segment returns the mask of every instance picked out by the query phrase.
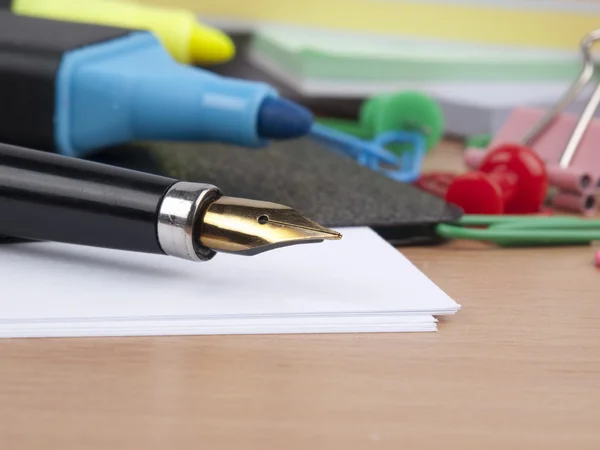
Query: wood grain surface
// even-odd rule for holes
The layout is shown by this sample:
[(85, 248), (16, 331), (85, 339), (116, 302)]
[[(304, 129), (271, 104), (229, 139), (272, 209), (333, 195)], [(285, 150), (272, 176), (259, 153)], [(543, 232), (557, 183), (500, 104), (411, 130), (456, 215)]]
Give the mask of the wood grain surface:
[[(310, 449), (434, 449), (489, 450), (524, 449), (565, 450), (600, 449), (600, 273), (593, 265), (593, 252), (589, 247), (550, 249), (499, 249), (478, 243), (456, 242), (444, 247), (404, 249), (406, 255), (464, 307), (456, 316), (441, 321), (439, 333), (400, 334), (314, 335), (98, 339), (0, 340), (0, 449), (5, 450), (85, 450)], [(429, 168), (458, 168), (457, 147), (448, 145), (438, 150), (428, 163)]]

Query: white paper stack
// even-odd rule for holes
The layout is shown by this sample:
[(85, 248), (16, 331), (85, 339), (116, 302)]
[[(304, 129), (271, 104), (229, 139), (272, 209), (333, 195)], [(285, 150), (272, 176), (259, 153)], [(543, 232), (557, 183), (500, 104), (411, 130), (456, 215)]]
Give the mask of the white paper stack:
[(0, 281), (3, 288), (0, 304), (0, 337), (132, 336), (149, 335), (372, 332), (436, 331), (436, 315), (454, 314), (461, 307), (431, 281), (399, 252), (368, 228), (339, 229), (344, 235), (342, 240), (284, 248), (253, 257), (245, 257), (222, 254), (205, 263), (195, 263), (164, 256), (133, 253), (53, 243), (32, 243), (0, 246)]

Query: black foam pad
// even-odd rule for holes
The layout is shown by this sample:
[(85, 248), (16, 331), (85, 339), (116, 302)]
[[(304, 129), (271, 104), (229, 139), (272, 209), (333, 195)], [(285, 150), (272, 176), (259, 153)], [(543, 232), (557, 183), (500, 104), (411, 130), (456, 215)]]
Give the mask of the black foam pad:
[(214, 184), (221, 188), (226, 195), (272, 201), (293, 207), (322, 224), (331, 227), (370, 226), (391, 242), (398, 244), (420, 244), (437, 242), (434, 227), (441, 222), (454, 222), (463, 214), (460, 209), (414, 187), (397, 182), (359, 165), (352, 159), (316, 144), (308, 139), (274, 143), (265, 149), (252, 150), (224, 145), (156, 143), (109, 149), (95, 156), (95, 160), (185, 180)]

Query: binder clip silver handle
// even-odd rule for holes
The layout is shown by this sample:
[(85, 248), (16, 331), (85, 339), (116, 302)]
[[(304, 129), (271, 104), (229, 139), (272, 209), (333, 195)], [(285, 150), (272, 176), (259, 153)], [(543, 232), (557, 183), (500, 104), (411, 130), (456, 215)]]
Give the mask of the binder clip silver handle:
[[(575, 99), (594, 77), (596, 69), (596, 65), (591, 51), (594, 44), (600, 40), (600, 28), (593, 31), (583, 38), (580, 45), (583, 57), (583, 69), (579, 76), (567, 91), (559, 100), (540, 120), (527, 134), (522, 141), (523, 145), (531, 146), (536, 139), (551, 125), (553, 121)], [(579, 119), (559, 160), (559, 164), (560, 168), (564, 169), (568, 168), (594, 115), (600, 104), (600, 81), (598, 81), (590, 99), (586, 105)]]

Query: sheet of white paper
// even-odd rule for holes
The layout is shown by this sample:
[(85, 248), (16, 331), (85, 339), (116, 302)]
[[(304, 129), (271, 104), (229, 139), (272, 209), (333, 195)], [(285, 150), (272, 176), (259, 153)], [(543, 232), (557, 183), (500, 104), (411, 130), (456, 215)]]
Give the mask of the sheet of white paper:
[(124, 320), (102, 321), (81, 321), (77, 322), (56, 320), (52, 321), (0, 323), (0, 338), (21, 337), (64, 337), (107, 336), (199, 335), (214, 334), (260, 334), (319, 333), (374, 332), (418, 332), (437, 331), (437, 320), (429, 315), (389, 315), (381, 316), (327, 317), (278, 318), (261, 318), (188, 320), (184, 318), (177, 320)]
[(54, 328), (38, 329), (20, 328), (15, 331), (0, 329), (0, 338), (42, 338), (107, 337), (187, 336), (216, 335), (236, 335), (303, 334), (378, 333), (399, 333), (432, 332), (438, 331), (434, 322), (427, 324), (373, 324), (364, 326), (359, 324), (353, 325), (324, 325), (317, 327), (289, 326), (281, 327), (268, 327), (243, 324), (239, 326), (209, 327), (200, 328), (188, 327), (166, 327), (162, 324), (157, 327), (146, 328), (137, 326), (133, 327), (112, 327), (80, 328), (76, 329), (55, 327)]
[[(134, 331), (155, 330), (150, 334), (161, 334), (161, 325), (166, 329), (215, 330), (273, 329), (282, 318), (299, 319), (295, 322), (279, 322), (280, 328), (296, 329), (314, 327), (320, 332), (346, 320), (363, 316), (365, 326), (376, 327), (387, 323), (396, 328), (402, 323), (397, 316), (410, 315), (452, 314), (460, 307), (400, 253), (368, 228), (348, 228), (339, 230), (345, 235), (341, 241), (291, 247), (248, 258), (223, 254), (206, 263), (194, 263), (174, 258), (52, 243), (19, 244), (0, 247), (0, 281), (5, 288), (0, 300), (0, 330), (5, 330), (5, 335), (18, 334), (18, 329), (67, 329), (70, 323), (74, 329), (103, 329), (107, 332), (113, 327)], [(343, 326), (361, 328), (350, 320)], [(312, 322), (308, 319), (328, 318), (329, 321)], [(249, 319), (274, 321), (251, 323)]]

